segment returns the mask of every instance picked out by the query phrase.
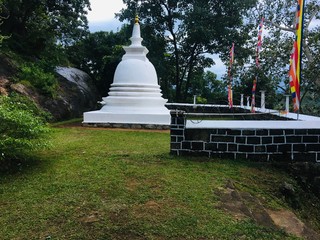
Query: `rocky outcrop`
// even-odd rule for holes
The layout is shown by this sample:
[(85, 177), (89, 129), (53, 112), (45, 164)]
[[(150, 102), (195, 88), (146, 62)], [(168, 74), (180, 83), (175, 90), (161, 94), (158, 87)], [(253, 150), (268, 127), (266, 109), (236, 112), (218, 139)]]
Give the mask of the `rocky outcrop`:
[(8, 93), (7, 89), (10, 83), (9, 80), (3, 77), (0, 77), (0, 95), (2, 95), (7, 96), (8, 94)]
[(62, 67), (56, 68), (56, 75), (59, 87), (55, 96), (51, 97), (43, 95), (30, 85), (21, 83), (14, 83), (10, 80), (12, 76), (14, 76), (17, 71), (8, 59), (0, 56), (0, 63), (4, 63), (0, 68), (0, 95), (4, 95), (6, 96), (13, 92), (26, 96), (37, 104), (42, 109), (51, 113), (53, 117), (53, 121), (59, 121), (74, 118), (82, 117), (83, 112), (89, 111), (97, 109), (97, 102), (100, 98), (96, 89), (92, 82), (92, 80), (88, 74), (76, 68)]
[(265, 227), (270, 230), (275, 229), (281, 229), (287, 233), (300, 238), (307, 239), (319, 239), (320, 235), (305, 223), (301, 221), (295, 213), (288, 209), (283, 209), (273, 210), (266, 208), (266, 204), (258, 198), (254, 196), (250, 193), (236, 188), (233, 181), (229, 179), (226, 184), (224, 188), (221, 188), (216, 191), (216, 195), (220, 197), (220, 201), (217, 208), (227, 212), (233, 216), (235, 220), (240, 220), (249, 219), (257, 224)]
[(89, 75), (79, 69), (66, 67), (58, 67), (56, 70), (59, 82), (59, 88), (58, 93), (56, 97), (52, 99), (46, 99), (42, 104), (43, 107), (52, 113), (52, 114), (56, 120), (70, 119), (71, 118), (82, 117), (83, 112), (93, 110), (97, 108), (97, 102), (99, 98), (96, 88), (92, 85), (92, 80)]

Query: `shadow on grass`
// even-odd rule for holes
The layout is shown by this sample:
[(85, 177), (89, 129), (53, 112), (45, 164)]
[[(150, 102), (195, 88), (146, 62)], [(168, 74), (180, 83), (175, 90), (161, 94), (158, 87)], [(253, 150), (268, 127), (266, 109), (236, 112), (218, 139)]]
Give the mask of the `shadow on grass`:
[(39, 157), (34, 155), (28, 155), (30, 156), (25, 156), (22, 158), (17, 158), (1, 160), (0, 163), (0, 175), (1, 177), (6, 176), (12, 176), (25, 173), (47, 169), (49, 167), (50, 161), (45, 161)]

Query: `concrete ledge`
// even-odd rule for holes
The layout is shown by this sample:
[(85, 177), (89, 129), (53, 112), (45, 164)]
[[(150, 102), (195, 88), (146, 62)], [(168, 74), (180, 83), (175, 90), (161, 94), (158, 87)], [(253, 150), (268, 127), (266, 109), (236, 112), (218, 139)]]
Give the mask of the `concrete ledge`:
[(186, 120), (186, 129), (210, 129), (215, 128), (224, 129), (320, 129), (320, 117), (318, 121), (247, 121), (238, 121), (234, 120), (222, 121), (208, 120), (198, 121)]

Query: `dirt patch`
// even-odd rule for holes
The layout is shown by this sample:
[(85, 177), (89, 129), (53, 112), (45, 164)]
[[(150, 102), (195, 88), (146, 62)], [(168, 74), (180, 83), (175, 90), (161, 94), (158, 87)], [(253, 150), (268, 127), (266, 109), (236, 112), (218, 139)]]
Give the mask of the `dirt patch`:
[(80, 217), (80, 222), (88, 224), (93, 223), (100, 221), (101, 216), (100, 216), (99, 212), (95, 211), (96, 212), (92, 212), (88, 215), (81, 218)]
[(120, 225), (127, 224), (129, 219), (130, 211), (131, 206), (130, 208), (128, 205), (119, 203), (115, 203), (111, 205), (108, 213), (108, 217), (111, 222), (116, 225)]
[(158, 202), (150, 200), (151, 201), (146, 202), (144, 205), (147, 209), (158, 210), (161, 208), (160, 204)]
[(152, 199), (154, 200), (149, 200), (144, 203), (138, 204), (133, 206), (132, 209), (132, 213), (135, 217), (139, 219), (143, 219), (148, 221), (151, 222), (156, 221), (154, 222), (159, 222), (159, 220), (163, 219), (163, 220), (167, 219), (169, 213), (172, 209), (176, 207), (176, 204), (168, 199), (156, 200)]
[(126, 186), (127, 190), (132, 191), (136, 191), (137, 189), (140, 185), (140, 183), (135, 179), (130, 179), (126, 182)]
[(136, 217), (141, 218), (145, 218), (149, 219), (155, 216), (165, 215), (163, 211), (162, 211), (164, 208), (164, 203), (153, 200), (150, 200), (142, 204), (137, 205), (133, 207), (133, 212)]

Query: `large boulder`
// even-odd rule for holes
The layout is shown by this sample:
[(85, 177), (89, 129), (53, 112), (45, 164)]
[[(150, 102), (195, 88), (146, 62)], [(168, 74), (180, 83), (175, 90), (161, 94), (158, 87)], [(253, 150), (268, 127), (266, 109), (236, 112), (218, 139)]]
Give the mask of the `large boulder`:
[(79, 117), (82, 117), (83, 112), (89, 111), (97, 108), (97, 102), (100, 98), (98, 94), (97, 90), (92, 83), (92, 80), (88, 74), (78, 69), (69, 67), (57, 67), (56, 70), (58, 76), (59, 84), (59, 88), (58, 92), (57, 97), (51, 99), (48, 98), (42, 103), (44, 108), (51, 112), (56, 120), (61, 120)]
[[(41, 108), (51, 113), (53, 117), (53, 121), (59, 121), (74, 118), (82, 117), (83, 113), (87, 111), (94, 110), (97, 108), (97, 102), (100, 98), (95, 87), (92, 83), (92, 80), (88, 74), (76, 68), (62, 67), (58, 67), (56, 70), (59, 88), (54, 97), (45, 96), (41, 94), (33, 87), (29, 85), (25, 85), (22, 83), (9, 84), (9, 91), (13, 91), (25, 96), (32, 100)], [(9, 83), (1, 81), (0, 90), (2, 95), (5, 95), (5, 89), (3, 86)]]
[(41, 108), (51, 113), (55, 122), (72, 118), (82, 117), (84, 112), (96, 110), (98, 106), (97, 101), (101, 99), (96, 88), (92, 83), (92, 80), (88, 74), (78, 69), (69, 67), (56, 67), (56, 77), (58, 81), (58, 88), (54, 97), (44, 95), (29, 83), (25, 81), (16, 82), (20, 67), (12, 58), (0, 52), (0, 95), (8, 95), (13, 92), (26, 96), (37, 104)]

